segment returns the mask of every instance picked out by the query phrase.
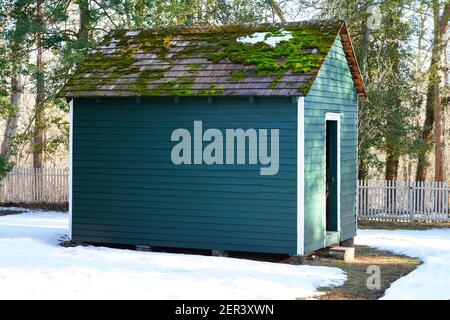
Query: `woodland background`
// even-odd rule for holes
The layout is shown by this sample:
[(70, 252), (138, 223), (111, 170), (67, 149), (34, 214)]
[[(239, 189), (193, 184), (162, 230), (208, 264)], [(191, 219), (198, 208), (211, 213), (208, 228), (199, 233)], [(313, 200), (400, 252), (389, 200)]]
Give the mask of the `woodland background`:
[(176, 26), (206, 26), (227, 24), (296, 21), (315, 19), (344, 19), (348, 24), (368, 93), (368, 101), (360, 103), (359, 136), (359, 179), (376, 178), (390, 180), (448, 181), (450, 177), (450, 147), (448, 143), (450, 134), (450, 81), (449, 77), (450, 59), (449, 32), (450, 0), (297, 0), (168, 0), (0, 0), (0, 177), (13, 166), (32, 167), (66, 167), (68, 151), (68, 103), (56, 95), (74, 68), (81, 63), (100, 39), (111, 30), (120, 28), (131, 29)]

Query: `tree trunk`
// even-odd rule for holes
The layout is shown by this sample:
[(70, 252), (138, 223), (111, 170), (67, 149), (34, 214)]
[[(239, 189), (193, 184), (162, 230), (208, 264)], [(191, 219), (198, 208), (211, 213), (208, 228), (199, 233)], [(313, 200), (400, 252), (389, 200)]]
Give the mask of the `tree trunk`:
[[(33, 145), (33, 168), (43, 168), (43, 152), (45, 136), (44, 103), (45, 99), (44, 84), (44, 67), (42, 41), (42, 34), (38, 32), (36, 45), (37, 49), (36, 58), (36, 66), (38, 71), (36, 81), (36, 96), (34, 120)], [(39, 2), (37, 10), (38, 18), (42, 22), (43, 10), (42, 2)]]
[(369, 172), (369, 167), (367, 161), (366, 161), (363, 159), (359, 161), (358, 168), (358, 179), (361, 180), (367, 180)]
[[(432, 143), (432, 137), (433, 123), (435, 127), (434, 141), (435, 145), (435, 181), (442, 181), (444, 176), (443, 169), (443, 156), (442, 133), (442, 113), (439, 95), (440, 95), (440, 61), (443, 50), (442, 46), (443, 44), (442, 38), (447, 28), (450, 15), (450, 2), (445, 5), (442, 16), (439, 16), (439, 0), (433, 0), (434, 24), (434, 33), (433, 46), (430, 65), (426, 107), (426, 116), (422, 131), (421, 139), (427, 144)], [(418, 164), (416, 176), (416, 181), (425, 181), (427, 172), (427, 153), (426, 151), (418, 156)]]
[[(385, 176), (385, 180), (390, 181), (397, 180), (398, 178), (399, 162), (400, 156), (403, 152), (398, 150), (400, 149), (398, 147), (400, 142), (395, 139), (393, 141), (392, 136), (394, 135), (393, 131), (388, 130), (390, 136), (386, 140), (386, 157)], [(401, 74), (400, 61), (401, 54), (400, 50), (400, 46), (398, 42), (394, 42), (391, 46), (393, 52), (397, 53), (391, 57), (392, 65), (392, 70), (397, 74)], [(394, 99), (395, 106), (393, 111), (401, 109), (402, 101), (399, 93), (391, 91), (391, 94)], [(398, 123), (396, 122), (398, 121), (396, 116), (388, 116), (386, 120), (386, 128), (396, 128)], [(390, 15), (386, 25), (389, 29), (390, 28), (394, 29), (397, 22), (397, 18)], [(392, 15), (395, 12), (391, 12)], [(396, 11), (398, 9), (393, 9)]]
[[(433, 106), (431, 103), (432, 97), (434, 93), (434, 89), (431, 85), (428, 89), (424, 123), (422, 127), (422, 131), (420, 139), (426, 144), (430, 144), (432, 140), (432, 134), (434, 119), (434, 113)], [(427, 159), (427, 150), (425, 150), (419, 154), (416, 175), (416, 181), (424, 181), (426, 180), (428, 164)]]
[(440, 18), (439, 7), (439, 0), (434, 0), (433, 3), (434, 29), (434, 40), (432, 54), (433, 57), (430, 72), (430, 80), (433, 84), (433, 101), (434, 123), (434, 134), (435, 156), (435, 181), (439, 182), (443, 180), (443, 157), (442, 134), (442, 114), (441, 110), (439, 89), (440, 83), (440, 56), (439, 50), (441, 43), (441, 37), (439, 29), (439, 22)]
[(434, 87), (435, 92), (434, 97), (434, 102), (435, 124), (434, 122), (435, 130), (435, 142), (434, 140), (435, 146), (435, 181), (440, 182), (444, 180), (443, 164), (444, 158), (444, 146), (442, 140), (442, 113), (440, 101), (439, 96), (439, 86), (435, 84)]
[(450, 9), (450, 5), (447, 5), (444, 11), (441, 22), (439, 0), (434, 0), (433, 3), (434, 27), (434, 41), (432, 55), (436, 58), (432, 62), (432, 66), (430, 72), (430, 80), (433, 84), (433, 88), (434, 92), (433, 97), (433, 105), (435, 125), (435, 181), (440, 182), (444, 180), (444, 170), (443, 166), (444, 158), (444, 147), (442, 139), (442, 110), (440, 96), (440, 85), (441, 79), (440, 75), (441, 69), (441, 56), (444, 51), (443, 45), (446, 41), (443, 41), (444, 36), (448, 22), (448, 13), (445, 11)]
[(78, 39), (88, 41), (89, 39), (89, 29), (90, 17), (89, 0), (80, 0), (79, 3), (79, 24)]
[[(370, 31), (367, 24), (368, 15), (362, 22), (363, 37), (362, 41), (361, 52), (359, 59), (359, 64), (361, 72), (364, 78), (366, 78), (365, 70), (367, 59), (368, 45), (369, 43)], [(367, 180), (369, 173), (369, 164), (367, 159), (363, 158), (359, 158), (358, 165), (358, 180)], [(364, 121), (364, 119), (359, 118), (358, 122)], [(363, 105), (359, 105), (360, 111)]]
[(21, 103), (23, 87), (23, 81), (22, 77), (18, 71), (14, 69), (11, 79), (11, 102), (17, 109), (15, 114), (11, 115), (7, 120), (4, 137), (4, 139), (1, 145), (1, 154), (7, 162), (10, 162), (13, 155), (13, 144), (15, 136), (17, 132), (19, 116), (19, 112)]
[(362, 20), (362, 41), (360, 57), (359, 62), (360, 70), (363, 76), (363, 78), (366, 78), (366, 73), (365, 75), (366, 69), (367, 59), (369, 42), (370, 38), (370, 30), (368, 26), (368, 20), (369, 16), (367, 14), (364, 20)]
[(398, 156), (389, 155), (389, 153), (386, 160), (385, 179), (385, 180), (389, 181), (398, 179), (399, 160)]
[(275, 0), (268, 0), (268, 2), (273, 11), (279, 18), (281, 22), (286, 22), (286, 20), (285, 18), (282, 10), (278, 4)]

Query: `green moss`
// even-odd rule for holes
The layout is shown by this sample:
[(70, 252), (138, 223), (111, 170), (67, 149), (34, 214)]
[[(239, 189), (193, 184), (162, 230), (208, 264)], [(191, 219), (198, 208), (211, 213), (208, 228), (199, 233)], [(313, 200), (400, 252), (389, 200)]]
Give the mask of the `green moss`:
[(303, 95), (307, 95), (307, 94), (310, 90), (312, 85), (313, 85), (315, 79), (316, 78), (312, 77), (308, 79), (307, 83), (301, 86), (297, 89), (300, 93), (301, 91)]
[(244, 79), (248, 77), (247, 72), (243, 70), (237, 70), (239, 71), (235, 71), (230, 74), (230, 78), (237, 81), (240, 80)]
[(210, 87), (210, 93), (213, 95), (222, 95), (224, 93), (224, 89), (214, 85)]
[[(91, 55), (83, 66), (79, 68), (69, 84), (71, 89), (94, 91), (101, 85), (115, 84), (117, 79), (129, 74), (138, 74), (135, 83), (130, 86), (130, 90), (139, 95), (219, 95), (225, 93), (222, 88), (214, 86), (206, 90), (192, 91), (192, 85), (195, 81), (195, 75), (202, 66), (201, 62), (189, 64), (189, 71), (193, 77), (181, 77), (176, 80), (166, 82), (162, 84), (154, 84), (155, 79), (162, 79), (170, 67), (157, 71), (141, 71), (139, 66), (134, 65), (138, 60), (135, 54), (150, 54), (163, 63), (170, 64), (173, 59), (195, 59), (203, 57), (215, 63), (230, 61), (235, 63), (254, 66), (254, 70), (240, 70), (229, 73), (230, 78), (237, 82), (248, 77), (249, 73), (260, 76), (277, 77), (267, 87), (274, 88), (278, 85), (284, 75), (289, 72), (296, 74), (314, 74), (323, 62), (337, 35), (341, 22), (298, 25), (294, 24), (281, 27), (276, 25), (214, 27), (207, 29), (194, 29), (182, 28), (158, 30), (141, 30), (137, 36), (130, 36), (123, 30), (107, 35), (102, 43), (103, 46), (116, 47), (118, 53), (105, 54), (101, 52), (97, 52)], [(268, 32), (266, 38), (282, 35), (282, 30), (291, 32), (292, 36), (291, 40), (279, 42), (277, 46), (273, 47), (265, 43), (248, 44), (237, 41), (239, 37), (250, 35), (256, 32)], [(179, 41), (195, 43), (195, 45), (186, 45), (182, 50), (174, 52), (170, 50), (175, 41)], [(298, 91), (304, 93), (309, 91), (312, 82), (299, 87)], [(96, 76), (86, 79), (81, 75), (88, 73)], [(295, 82), (288, 85), (294, 86)]]
[(69, 83), (68, 86), (71, 89), (68, 91), (93, 91), (97, 90), (97, 85), (87, 84), (73, 84)]
[(207, 54), (207, 59), (213, 62), (217, 63), (222, 60), (226, 57), (227, 57), (227, 54), (224, 52), (215, 52), (208, 55)]
[(191, 64), (189, 67), (189, 70), (192, 72), (196, 71), (203, 65), (199, 63), (193, 63), (195, 64)]
[[(278, 75), (283, 74), (289, 70), (297, 74), (309, 73), (320, 67), (324, 60), (336, 36), (336, 33), (324, 33), (319, 26), (306, 26), (308, 27), (284, 28), (292, 33), (292, 37), (290, 40), (282, 41), (273, 47), (263, 42), (252, 44), (241, 43), (237, 40), (241, 34), (235, 34), (234, 38), (232, 37), (219, 41), (216, 50), (207, 54), (207, 59), (216, 63), (222, 60), (227, 59), (234, 62), (249, 65), (254, 65), (259, 75)], [(267, 38), (271, 36), (277, 36), (281, 34), (280, 28), (273, 30), (268, 30)]]
[(280, 83), (276, 80), (272, 81), (269, 85), (269, 88), (276, 88), (276, 86)]
[(309, 91), (310, 87), (308, 85), (304, 85), (302, 86), (297, 89), (298, 91), (303, 93), (303, 95), (306, 95)]
[(164, 36), (163, 44), (164, 48), (168, 49), (169, 47), (170, 49), (171, 42), (174, 37), (173, 35), (169, 35), (165, 37)]
[[(82, 66), (78, 70), (76, 74), (73, 78), (77, 80), (77, 86), (85, 82), (89, 82), (89, 89), (85, 87), (84, 91), (95, 91), (99, 86), (114, 82), (114, 80), (128, 74), (140, 72), (138, 68), (132, 66), (137, 60), (134, 56), (136, 49), (134, 48), (129, 48), (125, 50), (122, 50), (119, 55), (106, 55), (100, 52), (92, 54)], [(80, 74), (93, 74), (97, 77), (95, 82), (89, 78), (83, 78)], [(101, 76), (104, 74), (109, 74), (105, 77)]]
[(223, 95), (224, 93), (224, 89), (214, 85), (212, 85), (209, 90), (204, 89), (200, 90), (197, 94), (197, 95), (204, 96), (212, 96)]
[(147, 70), (140, 72), (139, 76), (134, 84), (130, 86), (131, 91), (138, 93), (141, 96), (147, 96), (151, 94), (151, 90), (148, 89), (148, 86), (149, 82), (160, 79), (162, 79), (165, 72), (169, 70), (169, 68), (164, 68), (162, 69), (157, 69)]
[(157, 85), (152, 89), (149, 90), (147, 95), (163, 95), (168, 96), (172, 95), (177, 96), (189, 96), (193, 95), (192, 90), (192, 85), (195, 79), (188, 77), (181, 77), (174, 80), (165, 82), (161, 84)]

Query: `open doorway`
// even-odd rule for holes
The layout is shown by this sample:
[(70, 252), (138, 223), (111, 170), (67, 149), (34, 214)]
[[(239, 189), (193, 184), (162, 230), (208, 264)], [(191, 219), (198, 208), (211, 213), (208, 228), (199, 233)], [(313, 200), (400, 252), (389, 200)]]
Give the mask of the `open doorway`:
[(339, 168), (340, 164), (339, 153), (339, 141), (340, 137), (339, 130), (340, 123), (339, 119), (339, 115), (332, 114), (332, 115), (327, 114), (326, 123), (326, 164), (325, 162), (326, 169), (326, 195), (325, 199), (326, 203), (326, 232), (335, 232), (339, 231), (339, 190), (340, 186), (339, 179)]

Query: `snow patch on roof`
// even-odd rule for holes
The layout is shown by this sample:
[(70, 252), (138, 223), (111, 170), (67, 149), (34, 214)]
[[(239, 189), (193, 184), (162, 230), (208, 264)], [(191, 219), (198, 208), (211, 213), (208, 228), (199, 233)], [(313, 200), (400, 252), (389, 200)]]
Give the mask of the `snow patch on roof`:
[(269, 32), (257, 32), (253, 33), (253, 34), (238, 38), (237, 41), (240, 42), (252, 45), (256, 43), (263, 42), (269, 45), (274, 47), (275, 46), (282, 41), (289, 41), (293, 37), (291, 31), (287, 31), (283, 29), (279, 30), (279, 34), (275, 35), (273, 33)]

